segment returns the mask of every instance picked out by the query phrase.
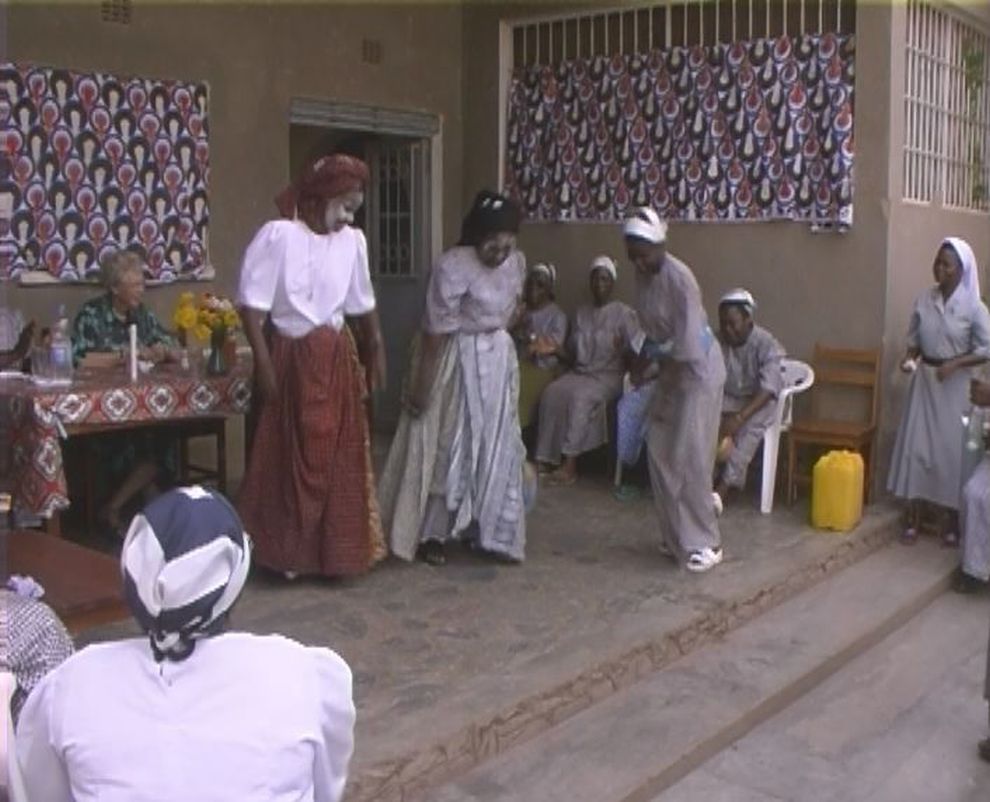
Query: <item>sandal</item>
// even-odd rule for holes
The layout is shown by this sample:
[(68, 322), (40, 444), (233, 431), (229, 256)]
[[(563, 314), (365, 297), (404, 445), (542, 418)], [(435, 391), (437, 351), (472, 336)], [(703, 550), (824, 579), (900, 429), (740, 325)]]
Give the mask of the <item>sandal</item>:
[(435, 540), (430, 540), (421, 544), (417, 551), (417, 557), (424, 562), (432, 566), (443, 566), (446, 562), (446, 558), (443, 544)]
[(721, 547), (711, 548), (707, 547), (702, 549), (693, 551), (689, 554), (686, 563), (686, 568), (690, 571), (698, 573), (707, 571), (719, 564), (723, 558), (723, 552)]
[(899, 540), (902, 545), (911, 546), (915, 545), (918, 540), (918, 533), (916, 528), (912, 527), (909, 527), (903, 531), (899, 537)]
[(550, 474), (546, 479), (548, 485), (561, 487), (574, 485), (577, 480), (577, 476), (572, 474), (566, 474), (558, 470)]

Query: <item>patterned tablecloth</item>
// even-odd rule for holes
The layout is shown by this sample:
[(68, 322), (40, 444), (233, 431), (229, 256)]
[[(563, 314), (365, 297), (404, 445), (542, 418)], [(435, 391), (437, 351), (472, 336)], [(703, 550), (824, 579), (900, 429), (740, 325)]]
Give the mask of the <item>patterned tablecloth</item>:
[(29, 378), (0, 376), (0, 481), (12, 488), (15, 506), (19, 511), (48, 517), (69, 506), (61, 446), (67, 427), (174, 420), (204, 416), (245, 414), (249, 408), (251, 393), (251, 364), (242, 362), (224, 376), (197, 375), (170, 365), (156, 367), (133, 384), (121, 370), (80, 371), (69, 387), (39, 387)]

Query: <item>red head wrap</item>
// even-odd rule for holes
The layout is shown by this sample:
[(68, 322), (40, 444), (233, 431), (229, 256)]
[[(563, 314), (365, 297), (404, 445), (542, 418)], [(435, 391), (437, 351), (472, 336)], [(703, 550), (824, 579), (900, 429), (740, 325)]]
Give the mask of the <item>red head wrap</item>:
[(359, 158), (343, 154), (335, 154), (319, 158), (307, 166), (297, 180), (280, 192), (274, 200), (281, 216), (290, 219), (296, 216), (300, 200), (326, 201), (353, 191), (363, 190), (369, 178), (368, 166)]

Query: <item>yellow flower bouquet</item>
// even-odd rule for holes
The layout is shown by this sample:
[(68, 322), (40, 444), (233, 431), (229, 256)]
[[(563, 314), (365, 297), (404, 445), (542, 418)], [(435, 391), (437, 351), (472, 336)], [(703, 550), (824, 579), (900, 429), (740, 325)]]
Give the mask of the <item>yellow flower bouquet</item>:
[(228, 359), (223, 352), (233, 331), (241, 327), (241, 320), (233, 304), (229, 299), (210, 293), (195, 294), (187, 291), (180, 295), (173, 316), (173, 323), (178, 331), (183, 342), (187, 342), (191, 334), (201, 341), (210, 341), (211, 351), (206, 370), (211, 373), (226, 373)]
[(233, 304), (229, 299), (210, 293), (203, 293), (197, 296), (187, 291), (180, 295), (173, 317), (173, 322), (178, 331), (186, 335), (191, 333), (201, 341), (213, 340), (215, 336), (225, 337), (238, 328), (241, 324), (240, 318)]

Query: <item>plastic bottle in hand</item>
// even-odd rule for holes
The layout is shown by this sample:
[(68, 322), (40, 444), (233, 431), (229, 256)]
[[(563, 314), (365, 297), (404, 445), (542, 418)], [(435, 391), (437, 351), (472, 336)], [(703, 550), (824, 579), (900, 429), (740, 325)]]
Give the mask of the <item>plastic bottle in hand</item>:
[(71, 381), (73, 372), (72, 347), (69, 331), (69, 324), (64, 305), (60, 305), (57, 317), (52, 330), (50, 350), (50, 367), (52, 379), (67, 382)]

